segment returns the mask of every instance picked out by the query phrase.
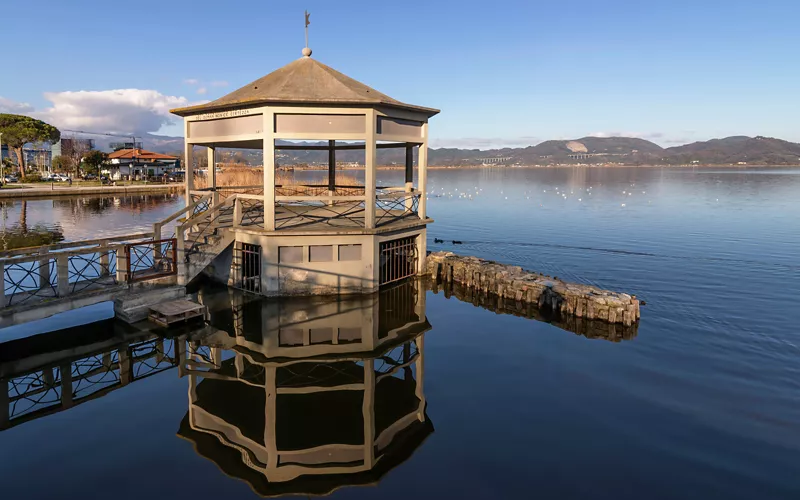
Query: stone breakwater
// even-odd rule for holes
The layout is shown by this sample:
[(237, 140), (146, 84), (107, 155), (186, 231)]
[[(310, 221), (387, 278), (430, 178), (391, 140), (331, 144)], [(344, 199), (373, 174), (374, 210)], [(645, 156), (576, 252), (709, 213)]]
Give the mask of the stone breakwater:
[(546, 311), (565, 317), (571, 316), (630, 326), (640, 319), (640, 301), (634, 296), (623, 293), (609, 291), (586, 285), (569, 283), (537, 273), (525, 270), (517, 266), (510, 266), (474, 257), (463, 257), (450, 252), (435, 252), (426, 257), (426, 274), (445, 283), (455, 283), (506, 299), (527, 303), (536, 304), (541, 311)]
[(495, 313), (515, 316), (548, 323), (556, 327), (590, 339), (599, 339), (614, 342), (630, 341), (638, 335), (638, 322), (628, 326), (621, 324), (610, 323), (596, 319), (581, 318), (574, 316), (553, 315), (551, 310), (539, 310), (538, 304), (505, 299), (496, 295), (487, 293), (475, 288), (469, 288), (458, 283), (452, 283), (440, 288), (435, 281), (429, 280), (428, 285), (433, 293), (438, 294), (442, 292), (447, 299), (453, 298), (462, 302), (469, 303)]

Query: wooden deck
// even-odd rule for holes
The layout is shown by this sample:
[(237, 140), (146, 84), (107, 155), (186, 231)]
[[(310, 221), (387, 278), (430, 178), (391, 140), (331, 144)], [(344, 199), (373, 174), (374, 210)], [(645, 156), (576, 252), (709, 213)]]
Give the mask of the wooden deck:
[(149, 321), (166, 328), (175, 323), (184, 322), (201, 317), (206, 319), (208, 315), (208, 311), (206, 306), (184, 299), (180, 299), (167, 302), (162, 304), (158, 304), (150, 307)]
[[(336, 205), (323, 207), (311, 206), (288, 206), (278, 205), (276, 209), (275, 219), (276, 233), (293, 232), (312, 232), (316, 233), (333, 232), (340, 233), (344, 232), (363, 233), (368, 234), (391, 231), (432, 223), (431, 219), (421, 220), (416, 213), (399, 210), (376, 210), (376, 229), (366, 229), (363, 208), (355, 208), (351, 206), (340, 206)], [(263, 229), (263, 207), (253, 208), (244, 218), (240, 227), (248, 229)], [(224, 219), (220, 221), (220, 226), (225, 227), (232, 218)]]

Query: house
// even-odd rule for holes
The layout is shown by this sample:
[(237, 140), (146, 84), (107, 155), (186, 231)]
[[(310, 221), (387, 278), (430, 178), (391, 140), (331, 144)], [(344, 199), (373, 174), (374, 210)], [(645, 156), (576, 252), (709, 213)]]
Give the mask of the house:
[(153, 152), (138, 148), (120, 149), (109, 154), (109, 166), (101, 172), (113, 180), (138, 180), (147, 177), (159, 177), (180, 168), (178, 157)]

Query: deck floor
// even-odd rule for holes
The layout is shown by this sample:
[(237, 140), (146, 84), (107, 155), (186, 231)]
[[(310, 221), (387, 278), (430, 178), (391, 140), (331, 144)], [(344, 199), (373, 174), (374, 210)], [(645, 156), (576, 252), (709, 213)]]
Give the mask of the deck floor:
[[(342, 206), (333, 205), (324, 207), (304, 206), (276, 206), (276, 230), (281, 231), (301, 230), (306, 231), (320, 231), (363, 230), (365, 226), (364, 207)], [(404, 228), (415, 222), (424, 223), (416, 213), (399, 210), (385, 210), (376, 208), (376, 228), (381, 231)], [(263, 209), (260, 205), (250, 209), (243, 214), (243, 227), (263, 227)]]

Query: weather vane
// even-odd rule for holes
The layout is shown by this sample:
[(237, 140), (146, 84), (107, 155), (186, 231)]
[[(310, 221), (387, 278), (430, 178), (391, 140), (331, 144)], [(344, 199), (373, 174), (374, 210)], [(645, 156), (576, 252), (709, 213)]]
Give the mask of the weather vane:
[(310, 23), (310, 14), (306, 9), (305, 14), (305, 45), (307, 49), (308, 47), (308, 27)]

